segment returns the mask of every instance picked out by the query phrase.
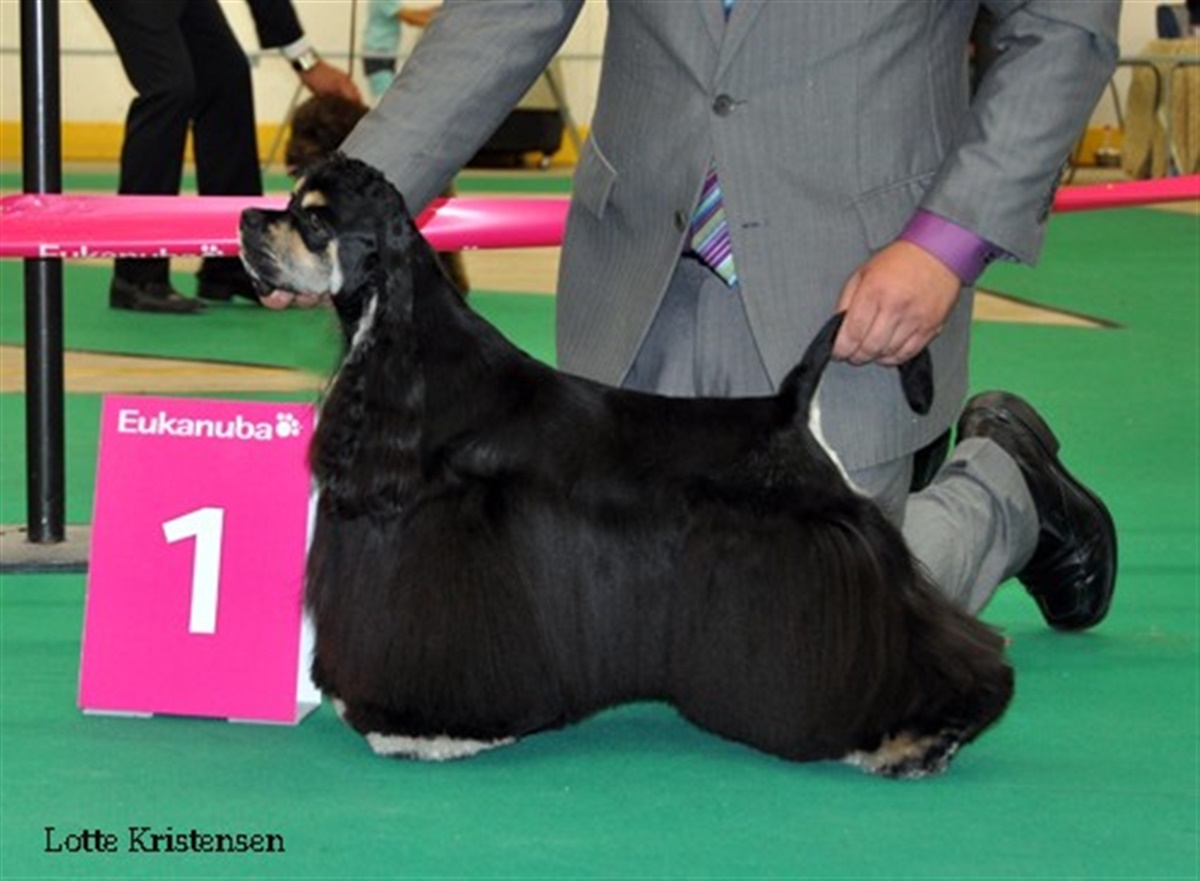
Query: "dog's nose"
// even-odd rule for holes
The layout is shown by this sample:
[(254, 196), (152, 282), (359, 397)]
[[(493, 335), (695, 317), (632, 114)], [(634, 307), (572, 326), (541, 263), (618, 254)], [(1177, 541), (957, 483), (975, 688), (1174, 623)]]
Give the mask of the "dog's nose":
[(264, 216), (262, 212), (256, 209), (247, 209), (242, 212), (240, 219), (239, 230), (243, 235), (249, 232), (260, 232), (264, 225)]

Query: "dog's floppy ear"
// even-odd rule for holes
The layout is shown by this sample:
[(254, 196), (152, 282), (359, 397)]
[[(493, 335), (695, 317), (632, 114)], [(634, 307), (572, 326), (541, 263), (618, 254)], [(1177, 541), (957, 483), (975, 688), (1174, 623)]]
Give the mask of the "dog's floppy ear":
[(368, 402), (359, 469), (370, 475), (367, 510), (377, 514), (393, 515), (405, 506), (420, 478), (420, 447), (425, 410), (425, 380), (414, 325), (415, 270), (413, 257), (415, 230), (400, 196), (382, 179), (378, 180), (388, 196), (378, 200), (376, 223), (378, 317), (379, 351), (368, 359), (365, 392)]
[(376, 244), (378, 251), (378, 281), (381, 293), (381, 317), (403, 337), (394, 342), (415, 353), (416, 338), (412, 330), (413, 310), (422, 241), (401, 195), (380, 176), (374, 183), (381, 196), (377, 199), (378, 213), (376, 220)]
[(420, 476), (420, 450), (425, 403), (425, 382), (413, 325), (416, 231), (398, 193), (376, 172), (357, 160), (341, 159), (344, 183), (360, 193), (371, 218), (357, 218), (368, 231), (372, 253), (362, 264), (370, 269), (360, 281), (364, 288), (358, 295), (367, 314), (356, 332), (363, 335), (349, 351), (323, 408), (312, 453), (313, 466), (322, 486), (322, 504), (344, 516), (394, 516), (408, 505)]

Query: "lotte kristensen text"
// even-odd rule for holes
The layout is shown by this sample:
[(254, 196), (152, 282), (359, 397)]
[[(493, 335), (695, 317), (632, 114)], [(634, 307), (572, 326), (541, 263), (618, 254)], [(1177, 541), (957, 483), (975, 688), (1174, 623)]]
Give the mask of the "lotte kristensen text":
[(204, 832), (194, 829), (179, 831), (170, 826), (160, 829), (137, 825), (120, 832), (96, 828), (65, 832), (54, 826), (45, 826), (44, 853), (121, 853), (144, 854), (167, 853), (284, 853), (286, 849), (283, 836), (277, 833), (257, 832)]

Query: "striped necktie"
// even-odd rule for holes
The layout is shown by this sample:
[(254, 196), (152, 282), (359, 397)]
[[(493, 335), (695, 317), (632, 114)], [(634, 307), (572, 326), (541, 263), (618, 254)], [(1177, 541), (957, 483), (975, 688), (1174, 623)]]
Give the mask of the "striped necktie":
[[(730, 286), (737, 285), (738, 279), (733, 258), (728, 223), (725, 213), (722, 194), (715, 164), (710, 164), (702, 189), (698, 206), (692, 218), (690, 239), (691, 247), (703, 262), (715, 272)], [(721, 0), (727, 18), (735, 0)]]
[(691, 232), (691, 247), (703, 262), (720, 276), (730, 287), (738, 283), (733, 258), (728, 224), (723, 205), (723, 199), (715, 166), (710, 165), (702, 190), (699, 205), (692, 219)]

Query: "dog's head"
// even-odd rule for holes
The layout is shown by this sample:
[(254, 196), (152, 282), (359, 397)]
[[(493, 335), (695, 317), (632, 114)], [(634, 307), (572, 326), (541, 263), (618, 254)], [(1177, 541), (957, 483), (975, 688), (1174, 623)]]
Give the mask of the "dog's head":
[[(375, 169), (358, 160), (338, 155), (303, 174), (284, 210), (248, 209), (242, 213), (240, 225), (241, 258), (252, 276), (263, 288), (328, 296), (337, 312), (348, 351), (325, 403), (311, 449), (313, 471), (322, 486), (322, 506), (356, 513), (392, 511), (406, 498), (415, 476), (415, 439), (420, 437), (425, 388), (416, 335), (412, 331), (415, 292), (452, 290), (441, 272), (435, 253), (420, 234), (397, 190)], [(368, 449), (378, 453), (377, 446), (387, 447), (389, 466), (381, 472), (349, 466)], [(365, 403), (367, 396), (388, 398), (387, 406), (370, 408)]]
[(331, 297), (348, 333), (352, 331), (373, 297), (382, 296), (379, 306), (392, 306), (410, 292), (412, 263), (427, 251), (400, 195), (378, 171), (360, 161), (339, 155), (305, 173), (298, 181), (285, 210), (246, 209), (240, 216), (241, 259), (261, 289)]
[(285, 149), (285, 160), (289, 174), (296, 176), (304, 171), (333, 156), (342, 142), (347, 138), (360, 119), (369, 111), (365, 104), (337, 95), (319, 95), (310, 97), (297, 107), (291, 119), (289, 139)]

